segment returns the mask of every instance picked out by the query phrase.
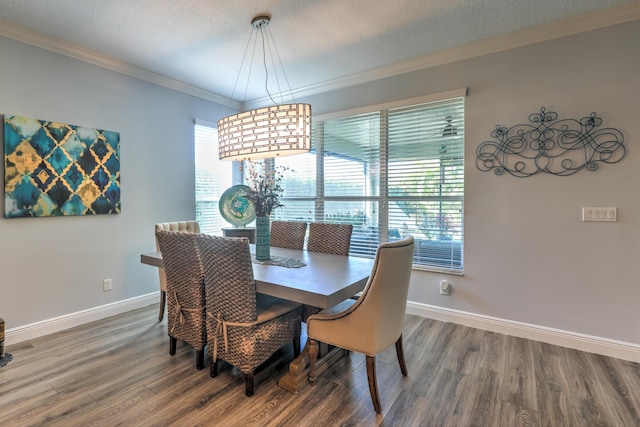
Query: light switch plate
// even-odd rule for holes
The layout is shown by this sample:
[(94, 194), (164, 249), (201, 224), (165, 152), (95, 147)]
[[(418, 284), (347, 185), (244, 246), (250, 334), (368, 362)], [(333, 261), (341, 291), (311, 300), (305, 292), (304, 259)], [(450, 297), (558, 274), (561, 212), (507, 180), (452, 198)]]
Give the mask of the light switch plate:
[(617, 207), (582, 207), (582, 221), (587, 222), (617, 222)]

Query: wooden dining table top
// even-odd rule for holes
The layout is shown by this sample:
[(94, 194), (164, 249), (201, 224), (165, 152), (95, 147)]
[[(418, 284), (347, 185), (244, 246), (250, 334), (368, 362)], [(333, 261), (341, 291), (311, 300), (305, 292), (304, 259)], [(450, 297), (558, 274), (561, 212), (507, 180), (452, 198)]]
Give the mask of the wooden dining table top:
[[(271, 247), (271, 255), (296, 259), (301, 261), (306, 265), (302, 267), (285, 267), (253, 262), (253, 270), (257, 292), (320, 308), (328, 308), (350, 297), (364, 289), (372, 269), (374, 260), (360, 257), (336, 255), (305, 251)], [(159, 252), (141, 254), (141, 263), (158, 267), (162, 267), (162, 256)]]

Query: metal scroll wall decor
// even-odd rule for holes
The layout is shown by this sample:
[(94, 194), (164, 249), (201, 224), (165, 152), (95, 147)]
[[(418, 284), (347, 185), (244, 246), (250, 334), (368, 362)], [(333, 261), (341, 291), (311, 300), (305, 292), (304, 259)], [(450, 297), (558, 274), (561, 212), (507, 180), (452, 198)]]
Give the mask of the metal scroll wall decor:
[(548, 111), (543, 106), (539, 112), (529, 115), (529, 121), (533, 124), (519, 124), (508, 128), (498, 125), (491, 135), (495, 140), (481, 142), (476, 151), (476, 168), (485, 172), (493, 170), (496, 175), (503, 175), (505, 172), (514, 176), (524, 178), (540, 173), (547, 173), (560, 176), (569, 176), (583, 169), (594, 171), (599, 169), (601, 163), (613, 164), (622, 160), (626, 154), (626, 148), (623, 143), (624, 137), (618, 129), (610, 128), (598, 129), (603, 121), (594, 113), (580, 119), (569, 119), (557, 120), (557, 113)]

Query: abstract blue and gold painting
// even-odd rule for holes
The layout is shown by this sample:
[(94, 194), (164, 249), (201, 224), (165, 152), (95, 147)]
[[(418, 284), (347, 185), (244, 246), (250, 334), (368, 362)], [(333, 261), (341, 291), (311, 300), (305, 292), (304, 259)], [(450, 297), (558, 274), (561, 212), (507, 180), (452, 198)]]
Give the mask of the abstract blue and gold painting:
[(4, 116), (4, 156), (5, 218), (63, 216), (103, 214), (120, 214), (120, 137), (118, 132), (87, 128), (73, 125), (16, 116)]

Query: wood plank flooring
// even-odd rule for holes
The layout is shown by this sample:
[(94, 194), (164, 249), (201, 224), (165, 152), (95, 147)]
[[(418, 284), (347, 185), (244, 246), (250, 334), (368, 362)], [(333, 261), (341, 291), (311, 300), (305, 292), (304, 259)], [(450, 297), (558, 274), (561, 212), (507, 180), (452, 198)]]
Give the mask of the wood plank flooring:
[(6, 348), (15, 359), (0, 370), (0, 426), (384, 426), (640, 426), (640, 364), (409, 315), (405, 318), (404, 345), (409, 377), (401, 376), (393, 345), (376, 359), (383, 414), (375, 415), (369, 396), (364, 355), (353, 353), (318, 378), (317, 383), (295, 396), (279, 388), (277, 382), (292, 354), (290, 348), (263, 375), (252, 398), (245, 397), (242, 374), (225, 366), (216, 379), (209, 378), (208, 365), (201, 371), (195, 370), (194, 351), (179, 342), (176, 356), (169, 356), (165, 322), (157, 322), (157, 309), (155, 305)]

